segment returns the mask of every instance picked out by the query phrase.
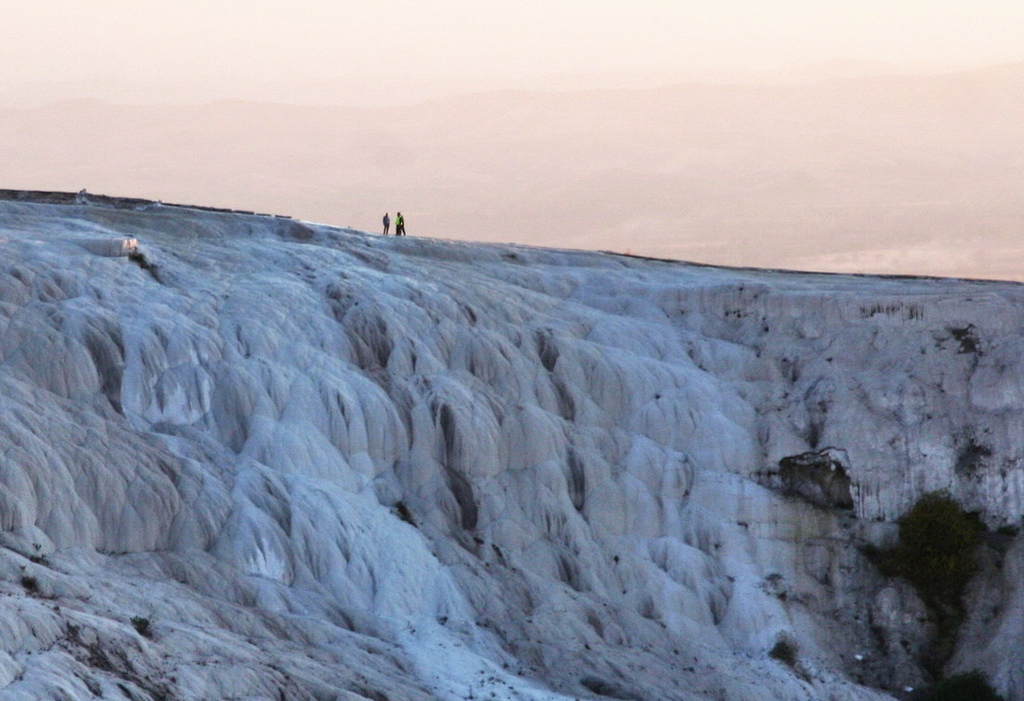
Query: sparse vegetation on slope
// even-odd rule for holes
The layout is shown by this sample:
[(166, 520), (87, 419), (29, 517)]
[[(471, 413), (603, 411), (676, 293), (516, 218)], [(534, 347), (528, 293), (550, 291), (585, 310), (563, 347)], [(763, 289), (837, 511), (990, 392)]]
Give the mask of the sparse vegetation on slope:
[(895, 549), (883, 555), (883, 570), (907, 579), (927, 603), (938, 606), (959, 604), (964, 588), (977, 569), (976, 550), (981, 541), (983, 528), (976, 515), (967, 513), (947, 494), (940, 492), (925, 494), (899, 521), (899, 544)]
[(977, 550), (981, 542), (983, 527), (976, 515), (965, 512), (960, 505), (945, 492), (932, 492), (922, 497), (899, 521), (899, 543), (890, 551), (869, 553), (885, 575), (903, 577), (911, 584), (935, 617), (939, 632), (925, 665), (938, 677), (944, 663), (951, 655), (964, 614), (962, 601), (964, 589), (978, 568)]

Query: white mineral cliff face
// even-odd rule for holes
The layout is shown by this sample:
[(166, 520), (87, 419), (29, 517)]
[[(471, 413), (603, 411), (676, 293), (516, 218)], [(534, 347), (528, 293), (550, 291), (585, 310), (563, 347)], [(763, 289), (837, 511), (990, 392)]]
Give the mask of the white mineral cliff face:
[[(1024, 288), (1014, 284), (815, 275), (718, 269), (598, 254), (377, 236), (280, 219), (152, 205), (131, 209), (0, 201), (0, 687), (3, 699), (561, 699), (594, 698), (706, 700), (883, 699), (930, 681), (917, 660), (930, 635), (926, 612), (908, 584), (880, 577), (858, 547), (892, 542), (896, 519), (925, 492), (944, 488), (993, 528), (1018, 524), (1024, 499)], [(980, 668), (1008, 699), (1024, 699), (1022, 592), (1024, 547), (1012, 538), (972, 588), (968, 621), (948, 672)], [(846, 473), (851, 508), (820, 506), (781, 491), (780, 459), (826, 448)]]

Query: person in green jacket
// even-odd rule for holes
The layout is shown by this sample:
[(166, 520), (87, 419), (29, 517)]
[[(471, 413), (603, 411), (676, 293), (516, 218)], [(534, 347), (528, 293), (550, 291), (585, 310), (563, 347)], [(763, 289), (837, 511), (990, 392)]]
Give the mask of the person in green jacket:
[(406, 235), (405, 228), (404, 218), (401, 212), (399, 211), (396, 216), (396, 227), (395, 236), (402, 236)]

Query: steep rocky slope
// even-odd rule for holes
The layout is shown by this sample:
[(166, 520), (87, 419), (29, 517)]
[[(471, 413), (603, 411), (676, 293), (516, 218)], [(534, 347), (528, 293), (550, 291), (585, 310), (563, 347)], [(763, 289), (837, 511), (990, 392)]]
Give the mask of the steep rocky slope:
[(1018, 599), (1024, 555), (1013, 531), (1021, 515), (1024, 414), (1024, 289), (1015, 284), (730, 270), (590, 253), (380, 237), (282, 219), (85, 197), (76, 203), (0, 202), (0, 596), (0, 684), (4, 698), (301, 699), (884, 699), (933, 681), (921, 660), (934, 634), (927, 610), (907, 583), (881, 575), (862, 550), (894, 543), (897, 519), (925, 493), (943, 489), (1003, 536), (985, 547), (957, 647), (945, 671), (980, 669), (1008, 699), (1024, 699), (1024, 667), (1012, 653), (1024, 631)]

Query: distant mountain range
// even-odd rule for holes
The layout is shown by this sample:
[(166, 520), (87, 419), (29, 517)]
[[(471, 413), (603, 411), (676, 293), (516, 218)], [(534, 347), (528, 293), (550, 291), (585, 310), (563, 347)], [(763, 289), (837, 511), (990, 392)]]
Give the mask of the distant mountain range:
[(198, 105), (114, 105), (86, 100), (0, 112), (0, 187), (102, 192), (278, 213), (373, 231), (385, 211), (402, 210), (410, 232), (446, 238), (601, 249), (714, 263), (814, 269), (1022, 278), (1024, 196), (1018, 182), (1024, 161), (1024, 63), (974, 71), (927, 76), (878, 75), (770, 86), (689, 84), (653, 89), (558, 92), (503, 91), (432, 100), (412, 107), (353, 108), (304, 106), (227, 101)]

